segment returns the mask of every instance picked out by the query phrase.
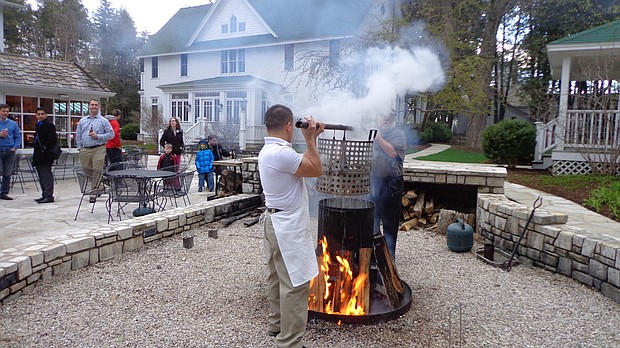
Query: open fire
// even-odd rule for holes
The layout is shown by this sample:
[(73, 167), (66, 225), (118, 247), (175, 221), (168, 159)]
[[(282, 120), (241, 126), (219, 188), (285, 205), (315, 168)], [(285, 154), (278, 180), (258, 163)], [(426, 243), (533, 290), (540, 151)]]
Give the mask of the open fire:
[(407, 284), (401, 281), (385, 244), (383, 236), (374, 237), (372, 231), (374, 205), (368, 201), (350, 198), (330, 198), (319, 201), (319, 226), (317, 252), (317, 261), (319, 265), (319, 274), (310, 283), (309, 307), (310, 317), (334, 321), (353, 323), (364, 323), (379, 322), (395, 318), (407, 311), (411, 303), (411, 291)]
[[(345, 252), (341, 255), (336, 256), (336, 263), (332, 262), (327, 246), (327, 240), (325, 237), (319, 243), (322, 247), (323, 254), (319, 257), (322, 261), (319, 266), (319, 275), (311, 281), (310, 286), (313, 290), (310, 295), (309, 304), (309, 309), (329, 314), (358, 315), (363, 315), (368, 313), (369, 305), (369, 293), (370, 289), (369, 274), (366, 270), (369, 270), (370, 262), (370, 256), (365, 256), (361, 263), (369, 268), (359, 267), (354, 273), (353, 266), (352, 253)], [(370, 254), (366, 252), (363, 254)]]

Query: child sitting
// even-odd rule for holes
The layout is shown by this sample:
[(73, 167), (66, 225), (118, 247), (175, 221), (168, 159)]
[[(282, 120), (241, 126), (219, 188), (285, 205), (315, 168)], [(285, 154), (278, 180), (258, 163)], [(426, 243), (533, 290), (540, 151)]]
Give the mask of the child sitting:
[[(157, 170), (162, 170), (176, 172), (179, 167), (179, 163), (177, 162), (177, 158), (172, 152), (173, 148), (172, 144), (165, 144), (164, 149), (164, 154), (161, 155), (157, 165)], [(177, 179), (166, 179), (163, 181), (164, 185), (164, 189), (176, 189), (180, 188), (180, 184), (177, 177)]]
[(208, 190), (212, 192), (214, 187), (213, 172), (213, 164), (214, 156), (211, 150), (207, 147), (208, 144), (206, 139), (201, 139), (198, 144), (198, 152), (195, 159), (196, 169), (198, 173), (199, 180), (198, 185), (199, 185), (198, 192), (202, 192), (206, 177)]

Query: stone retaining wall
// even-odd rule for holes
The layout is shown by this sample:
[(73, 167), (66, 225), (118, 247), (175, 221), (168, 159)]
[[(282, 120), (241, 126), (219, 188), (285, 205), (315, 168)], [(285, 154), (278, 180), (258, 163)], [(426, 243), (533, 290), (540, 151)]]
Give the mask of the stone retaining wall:
[[(557, 214), (538, 208), (534, 214), (517, 252), (520, 260), (573, 278), (600, 291), (604, 295), (620, 303), (620, 241), (614, 238), (567, 225), (568, 216), (564, 214)], [(477, 208), (477, 230), (488, 242), (505, 251), (512, 252), (532, 210), (524, 205), (510, 200), (503, 195), (491, 194), (479, 194)]]
[(45, 239), (0, 251), (0, 299), (3, 303), (33, 288), (37, 282), (110, 259), (122, 253), (139, 249), (146, 243), (197, 228), (206, 224), (229, 216), (233, 213), (254, 209), (263, 203), (257, 194), (241, 194), (218, 199), (134, 218), (79, 233), (72, 233), (61, 237)]

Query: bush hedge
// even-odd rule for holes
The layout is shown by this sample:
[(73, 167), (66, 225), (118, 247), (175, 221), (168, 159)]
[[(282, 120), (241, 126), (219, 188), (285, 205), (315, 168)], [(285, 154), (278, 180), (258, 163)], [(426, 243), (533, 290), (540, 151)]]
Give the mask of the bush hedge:
[(483, 133), (482, 148), (484, 155), (496, 164), (504, 164), (513, 169), (517, 164), (524, 163), (530, 163), (534, 157), (536, 138), (536, 131), (535, 126), (527, 122), (512, 119), (502, 121), (486, 128)]
[(437, 123), (431, 122), (433, 123), (427, 123), (423, 131), (420, 133), (420, 137), (423, 141), (428, 143), (433, 142), (437, 142), (442, 143), (449, 142), (452, 136), (451, 129), (445, 124), (441, 123)]
[(138, 124), (134, 123), (128, 123), (121, 128), (121, 139), (126, 140), (137, 140), (137, 134), (138, 134), (140, 130), (140, 126)]

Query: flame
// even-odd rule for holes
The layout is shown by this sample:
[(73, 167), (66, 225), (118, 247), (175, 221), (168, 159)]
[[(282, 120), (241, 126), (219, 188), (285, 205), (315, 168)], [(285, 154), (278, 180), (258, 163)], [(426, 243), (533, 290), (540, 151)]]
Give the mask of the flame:
[[(319, 277), (323, 276), (323, 284), (325, 284), (325, 290), (322, 296), (324, 301), (322, 311), (329, 314), (358, 315), (363, 315), (368, 313), (368, 309), (364, 307), (363, 301), (359, 300), (363, 293), (367, 282), (367, 274), (361, 274), (355, 277), (351, 265), (352, 254), (338, 255), (335, 256), (337, 263), (332, 263), (332, 259), (328, 251), (328, 245), (326, 237), (322, 237), (324, 238), (319, 242), (322, 246), (322, 254), (320, 267), (321, 271), (319, 275), (311, 281), (310, 285), (311, 289), (309, 300), (312, 304), (319, 295), (312, 292)], [(330, 267), (338, 267), (339, 276), (330, 279)], [(340, 307), (337, 311), (334, 309), (335, 303), (335, 296), (339, 296)], [(333, 294), (334, 290), (339, 289), (339, 295)], [(336, 278), (339, 284), (334, 283)]]

